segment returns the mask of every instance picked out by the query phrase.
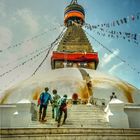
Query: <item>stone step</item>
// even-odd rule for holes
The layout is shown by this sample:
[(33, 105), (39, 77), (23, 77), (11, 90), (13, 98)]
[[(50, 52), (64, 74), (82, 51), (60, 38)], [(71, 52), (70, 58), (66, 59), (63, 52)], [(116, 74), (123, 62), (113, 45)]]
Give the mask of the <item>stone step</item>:
[(139, 140), (140, 138), (140, 129), (121, 129), (103, 128), (21, 128), (17, 129), (1, 129), (0, 133), (1, 137), (1, 140), (40, 140), (38, 139), (45, 140), (94, 140), (92, 139), (99, 140)]
[(86, 119), (84, 118), (89, 119), (104, 119), (104, 117), (103, 116), (97, 117), (99, 116), (86, 116), (88, 115), (78, 117), (77, 115), (70, 115), (67, 117), (71, 118), (75, 119), (73, 118), (77, 119), (81, 118), (79, 119)]
[(68, 113), (68, 116), (71, 118), (92, 118), (90, 119), (94, 118), (93, 119), (101, 118), (105, 118), (105, 116), (101, 115), (96, 115), (90, 114), (92, 115), (88, 114), (72, 114)]
[[(79, 121), (77, 122), (82, 121), (84, 121), (86, 124), (86, 120), (88, 122), (107, 122), (106, 119), (98, 118), (100, 119), (94, 119), (90, 118), (84, 119), (86, 118), (79, 118), (81, 119), (77, 118), (74, 118), (68, 117), (67, 120), (72, 121)], [(51, 116), (50, 117), (46, 117), (47, 120), (50, 121), (52, 119)]]
[(101, 108), (95, 107), (86, 106), (86, 107), (78, 105), (74, 106), (73, 106), (69, 109), (74, 109), (72, 110), (77, 109), (75, 110), (81, 109), (86, 110), (84, 109), (91, 110), (101, 110)]
[[(93, 121), (97, 121), (101, 120), (102, 121), (106, 121), (106, 119), (102, 118), (90, 118), (92, 117), (87, 118), (81, 117), (83, 118), (79, 117), (81, 118), (77, 117), (73, 117), (69, 116), (68, 117), (67, 119), (72, 120), (81, 120), (81, 121), (85, 120), (90, 121), (88, 120)], [(46, 118), (50, 120), (52, 119), (52, 116), (47, 116)]]
[[(83, 119), (81, 118), (87, 119), (91, 119), (89, 118), (94, 119), (101, 119), (106, 118), (105, 114), (103, 117), (103, 115), (99, 115), (95, 114), (97, 115), (89, 114), (73, 114), (68, 112), (68, 117), (71, 118), (79, 118)], [(51, 112), (49, 113), (48, 111), (46, 116), (48, 117), (52, 117), (52, 113)]]
[[(97, 113), (101, 114), (100, 113), (104, 114), (106, 113), (100, 110), (78, 110), (74, 109), (76, 110), (72, 109), (74, 110), (68, 109), (68, 112), (79, 113), (86, 113), (84, 114), (89, 113), (93, 113), (93, 114)], [(51, 108), (50, 110), (47, 110), (47, 112), (52, 112)]]
[[(89, 111), (83, 112), (85, 111), (81, 112), (83, 111), (79, 112), (73, 111), (68, 111), (69, 114), (74, 114), (79, 115), (77, 114), (83, 115), (81, 114), (86, 115), (94, 115), (92, 116), (98, 115), (102, 116), (106, 114), (102, 112), (93, 112)], [(49, 111), (49, 113), (50, 113), (50, 112)]]
[[(73, 111), (80, 112), (104, 112), (102, 109), (98, 108), (82, 107), (81, 108), (78, 104), (77, 107), (70, 107), (69, 106), (68, 111), (72, 111), (75, 112)], [(52, 111), (52, 107), (49, 106), (47, 110), (48, 111)]]
[(78, 121), (76, 120), (83, 121), (89, 121), (94, 122), (92, 121), (97, 122), (97, 121), (108, 122), (104, 119), (100, 118), (101, 119), (97, 119), (87, 118), (88, 119), (82, 118), (73, 118), (69, 117), (68, 119), (74, 121)]
[[(72, 116), (72, 115), (75, 116), (79, 115), (84, 116), (94, 116), (92, 117), (100, 116), (104, 117), (106, 114), (105, 113), (101, 113), (89, 112), (76, 112), (68, 111), (68, 114)], [(52, 114), (52, 112), (48, 112), (47, 110), (47, 114), (50, 114), (48, 115)]]
[[(60, 128), (68, 128), (66, 129), (73, 128), (92, 128), (92, 125), (89, 125), (87, 124), (88, 125), (78, 124), (79, 125), (75, 124), (76, 125), (73, 124), (74, 125), (68, 124), (64, 125), (61, 125)], [(58, 124), (48, 124), (46, 125), (33, 125), (28, 128), (58, 128), (57, 125)], [(106, 125), (102, 125), (102, 127), (101, 126), (100, 124), (96, 124), (95, 126), (94, 124), (94, 128), (111, 128), (110, 126)]]
[[(73, 122), (77, 122), (78, 123), (82, 122), (86, 124), (87, 123), (91, 123), (91, 124), (96, 122), (101, 123), (109, 123), (105, 120), (101, 119), (96, 120), (94, 119), (83, 119), (85, 118), (81, 119), (77, 119), (79, 118), (75, 119), (67, 118), (67, 121), (65, 122), (71, 122), (69, 121)], [(52, 121), (52, 118), (47, 118), (49, 117), (46, 118), (49, 122)]]
[(89, 123), (87, 122), (93, 123), (97, 122), (104, 123), (109, 123), (104, 120), (98, 120), (86, 119), (78, 119), (80, 120), (76, 119), (70, 119), (66, 121), (78, 122), (82, 122), (86, 124), (86, 122)]
[(103, 115), (99, 115), (95, 114), (97, 115), (91, 114), (80, 114), (81, 113), (73, 114), (69, 113), (68, 112), (69, 116), (74, 117), (78, 117), (79, 119), (79, 115), (80, 115), (80, 118), (86, 118), (84, 117), (91, 118), (105, 118), (105, 114), (103, 117)]
[(91, 110), (87, 111), (80, 111), (72, 110), (68, 110), (69, 113), (78, 114), (87, 114), (87, 113), (95, 115), (96, 114), (100, 114), (98, 115), (102, 114), (102, 115), (106, 113), (102, 111), (89, 111)]
[(83, 114), (81, 113), (86, 114), (86, 113), (95, 114), (101, 114), (99, 113), (105, 114), (105, 112), (101, 111), (86, 110), (85, 111), (81, 110), (76, 110), (78, 111), (74, 110), (68, 110), (68, 112), (79, 113)]
[[(70, 128), (74, 127), (73, 128), (77, 127), (75, 128), (83, 127), (84, 128), (88, 127), (93, 128), (94, 127), (95, 128), (99, 127), (97, 128), (110, 128), (110, 126), (106, 123), (93, 123), (91, 124), (90, 122), (85, 124), (85, 123), (80, 122), (76, 123), (78, 122), (73, 122), (67, 121), (65, 125), (60, 124), (62, 125), (60, 127)], [(52, 127), (50, 128), (57, 127), (57, 122), (45, 122), (43, 123), (34, 123), (30, 124), (29, 128), (33, 128), (31, 127), (35, 128), (42, 127), (46, 128), (50, 127), (48, 128)]]
[(79, 117), (79, 115), (77, 115), (71, 114), (73, 115), (68, 115), (69, 118), (79, 118), (83, 119), (82, 118), (86, 119), (84, 118), (89, 119), (102, 119), (106, 117), (104, 116), (97, 116), (99, 115), (93, 116), (94, 115), (91, 116), (90, 114), (90, 116), (86, 114), (87, 115), (83, 115), (83, 114)]

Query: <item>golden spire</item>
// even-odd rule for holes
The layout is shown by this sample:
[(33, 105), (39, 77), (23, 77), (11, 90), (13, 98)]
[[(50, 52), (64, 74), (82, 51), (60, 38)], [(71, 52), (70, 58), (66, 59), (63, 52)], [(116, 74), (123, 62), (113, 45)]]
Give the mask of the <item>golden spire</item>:
[(77, 0), (72, 0), (71, 3), (72, 4), (77, 4)]

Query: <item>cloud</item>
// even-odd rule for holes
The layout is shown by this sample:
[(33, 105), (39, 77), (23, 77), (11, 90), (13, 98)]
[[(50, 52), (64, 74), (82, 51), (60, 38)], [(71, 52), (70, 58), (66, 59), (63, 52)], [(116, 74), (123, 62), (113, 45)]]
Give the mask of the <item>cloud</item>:
[(121, 62), (115, 65), (113, 65), (113, 67), (109, 70), (109, 74), (110, 72), (111, 74), (115, 72), (114, 71), (122, 65), (125, 63), (123, 62)]
[(112, 54), (109, 54), (105, 53), (102, 59), (101, 63), (101, 67), (102, 67), (110, 62), (115, 56), (119, 54), (120, 50), (119, 52), (119, 49), (115, 49), (117, 50), (114, 50)]
[(19, 21), (17, 17), (13, 16), (11, 18), (12, 23), (15, 24), (19, 23)]
[(23, 21), (30, 31), (30, 32), (34, 34), (34, 33), (38, 32), (39, 28), (39, 25), (36, 18), (32, 13), (31, 10), (27, 9), (21, 9), (17, 11), (17, 14)]
[(2, 17), (6, 17), (5, 7), (4, 3), (0, 2), (0, 16)]
[(45, 19), (47, 24), (53, 27), (57, 27), (61, 25), (59, 24), (56, 17), (48, 15), (45, 15), (44, 18)]
[(0, 27), (0, 50), (2, 50), (2, 52), (0, 54), (0, 73), (2, 73), (7, 70), (8, 70), (8, 67), (6, 66), (7, 64), (12, 62), (13, 61), (17, 59), (17, 56), (13, 53), (14, 52), (7, 49), (10, 45), (11, 47), (13, 37), (13, 33), (12, 32), (9, 28), (1, 26)]
[[(64, 27), (60, 26), (60, 23), (58, 22), (56, 17), (55, 16), (45, 15), (44, 18), (46, 24), (48, 25), (47, 28), (44, 29), (44, 31), (48, 31), (49, 32), (48, 41), (48, 42), (52, 41), (51, 42), (55, 40), (58, 36)], [(52, 33), (53, 32), (55, 33)]]
[(13, 35), (10, 29), (6, 27), (0, 26), (0, 49), (3, 49), (1, 50), (5, 49), (11, 45)]
[(27, 42), (23, 44), (21, 52), (22, 52), (21, 55), (23, 55), (24, 53), (24, 55), (28, 54), (32, 52), (37, 48), (38, 48), (38, 43), (36, 42), (34, 42), (30, 40), (30, 41)]

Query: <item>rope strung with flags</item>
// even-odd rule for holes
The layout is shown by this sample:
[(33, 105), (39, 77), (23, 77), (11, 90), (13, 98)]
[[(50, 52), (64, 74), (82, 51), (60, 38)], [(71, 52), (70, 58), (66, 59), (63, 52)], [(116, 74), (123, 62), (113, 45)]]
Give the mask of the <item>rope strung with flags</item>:
[(122, 24), (126, 24), (131, 22), (132, 20), (132, 22), (136, 21), (140, 19), (140, 12), (137, 13), (126, 17), (120, 18), (122, 19), (115, 20), (111, 22), (95, 25), (92, 25), (88, 23), (85, 23), (84, 27), (89, 30), (92, 31), (98, 35), (100, 35), (104, 37), (107, 37), (115, 39), (123, 39), (129, 41), (127, 42), (132, 42), (136, 44), (138, 47), (140, 43), (140, 33), (133, 33), (122, 31), (124, 32), (120, 31), (118, 31), (111, 28), (117, 26), (118, 26)]
[(48, 48), (42, 51), (30, 58), (24, 61), (18, 65), (17, 65), (11, 69), (1, 74), (0, 73), (0, 77), (2, 77), (9, 73), (22, 66), (31, 61), (32, 61), (38, 57), (47, 50), (50, 48)]
[(85, 26), (91, 29), (104, 28), (108, 28), (112, 27), (119, 26), (122, 24), (126, 24), (130, 22), (133, 22), (140, 19), (140, 12), (136, 12), (138, 13), (130, 15), (129, 16), (114, 20), (110, 22), (100, 24), (96, 25), (91, 25), (87, 23), (85, 23)]
[(54, 47), (54, 45), (57, 41), (58, 43), (58, 39), (59, 41), (62, 37), (64, 33), (64, 31), (66, 28), (65, 26), (62, 31), (59, 35), (54, 42), (51, 43), (51, 46), (47, 52), (47, 53), (43, 60), (42, 61), (33, 73), (32, 76), (35, 75), (35, 74), (39, 69), (42, 65), (48, 56), (50, 52)]
[[(104, 29), (102, 28), (97, 29), (99, 30), (94, 30), (94, 34), (95, 33), (98, 35), (102, 35), (104, 37), (109, 37), (115, 39), (123, 39), (129, 41), (127, 42), (132, 42), (136, 44), (138, 46), (140, 42), (140, 34), (136, 33), (125, 32), (113, 30)], [(89, 29), (88, 27), (87, 29)]]
[[(58, 38), (52, 43), (50, 44), (52, 45), (48, 45), (51, 47), (45, 49), (42, 51), (41, 51), (35, 55), (26, 60), (22, 62), (18, 65), (17, 65), (11, 69), (1, 74), (0, 73), (0, 77), (2, 77), (8, 74), (18, 68), (22, 66), (31, 61), (32, 61), (41, 55), (41, 54), (46, 52), (47, 50), (47, 55), (45, 56), (45, 60), (46, 59), (50, 51), (54, 46), (55, 45), (57, 45), (59, 40), (59, 38), (61, 38), (63, 34), (61, 33), (63, 32), (61, 32)], [(33, 74), (34, 75), (39, 68), (40, 68), (42, 64), (39, 65), (39, 66)], [(64, 29), (63, 30), (64, 32)]]
[[(132, 68), (130, 69), (134, 71), (139, 75), (140, 75), (140, 71), (137, 71), (137, 69), (127, 62), (125, 61), (127, 60), (125, 60), (119, 56), (114, 54), (116, 57), (117, 58), (122, 62), (128, 65), (129, 68)], [(96, 37), (94, 37), (87, 32), (85, 31), (87, 34), (88, 35), (102, 47), (110, 53), (113, 54), (113, 51), (112, 51), (106, 47), (106, 46), (101, 43), (99, 43), (101, 42), (96, 39), (94, 38)]]
[(14, 48), (16, 48), (26, 43), (34, 40), (46, 34), (47, 33), (49, 32), (47, 31), (53, 31), (60, 28), (61, 27), (63, 27), (63, 25), (58, 26), (60, 27), (56, 27), (52, 29), (45, 31), (34, 36), (26, 40), (20, 42), (13, 45), (11, 45), (8, 47), (2, 50), (0, 50), (0, 54), (1, 53), (7, 50)]
[(6, 64), (2, 66), (0, 66), (0, 69), (2, 69), (11, 65), (15, 62), (21, 61), (22, 60), (28, 57), (40, 52), (42, 50), (46, 51), (44, 50), (46, 50), (46, 46), (43, 47), (39, 49), (37, 49), (30, 53), (25, 55), (26, 56), (23, 56), (13, 61)]

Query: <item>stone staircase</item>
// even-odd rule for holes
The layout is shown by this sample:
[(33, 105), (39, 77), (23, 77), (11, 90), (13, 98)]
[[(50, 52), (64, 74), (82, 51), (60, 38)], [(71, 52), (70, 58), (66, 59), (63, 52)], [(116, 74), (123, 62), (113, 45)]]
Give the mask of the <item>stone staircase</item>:
[(69, 117), (67, 121), (67, 125), (70, 127), (74, 127), (81, 128), (79, 127), (90, 128), (108, 128), (110, 127), (106, 119), (105, 114), (102, 108), (100, 107), (95, 106), (91, 105), (92, 106), (82, 105), (73, 105), (69, 110)]
[[(81, 127), (88, 128), (108, 128), (110, 127), (107, 121), (106, 122), (105, 114), (102, 108), (100, 107), (95, 106), (91, 105), (92, 106), (83, 105), (79, 104), (81, 105), (76, 105), (68, 106), (68, 116), (66, 122), (66, 124), (59, 127), (68, 128), (83, 128)], [(56, 123), (52, 117), (51, 106), (49, 106), (47, 112), (47, 122), (41, 123), (37, 121), (32, 121), (30, 125), (28, 126), (32, 128), (37, 127), (41, 128), (42, 127), (52, 128), (57, 126), (57, 121)], [(62, 118), (63, 120), (63, 117)]]
[(9, 128), (1, 129), (0, 132), (0, 136), (1, 140), (53, 140), (103, 140), (140, 140), (140, 129), (117, 129), (111, 128), (106, 120), (105, 115), (105, 114), (102, 107), (94, 106), (92, 105), (90, 106), (80, 104), (76, 105), (68, 106), (68, 117), (65, 125), (61, 125), (58, 129), (57, 127), (57, 123), (51, 117), (51, 106), (48, 107), (47, 116), (47, 122), (43, 123), (41, 123), (37, 121), (32, 121), (28, 128)]

